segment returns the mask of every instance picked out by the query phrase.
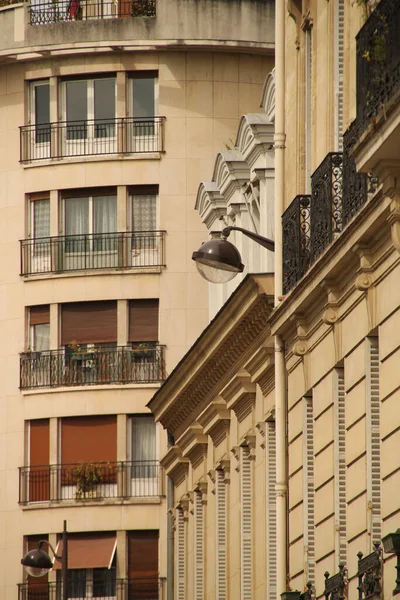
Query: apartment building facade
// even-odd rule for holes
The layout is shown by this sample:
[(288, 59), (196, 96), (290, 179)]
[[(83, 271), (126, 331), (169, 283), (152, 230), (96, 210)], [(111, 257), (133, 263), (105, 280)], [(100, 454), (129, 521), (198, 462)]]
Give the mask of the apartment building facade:
[[(178, 598), (283, 599), (390, 598), (398, 593), (395, 549), (386, 539), (400, 527), (398, 378), (400, 285), (398, 160), (399, 156), (399, 51), (400, 11), (398, 2), (293, 0), (276, 4), (275, 122), (275, 238), (277, 257), (273, 287), (269, 274), (248, 274), (225, 302), (225, 292), (215, 291), (220, 310), (149, 403), (156, 418), (171, 434), (173, 442), (162, 462), (174, 484), (175, 555)], [(213, 189), (220, 210), (229, 212), (229, 196)], [(266, 252), (260, 258), (267, 266), (269, 258)], [(242, 251), (243, 263), (250, 258)]]
[(2, 377), (0, 487), (2, 573), (0, 579), (0, 596), (6, 600), (54, 600), (62, 594), (59, 560), (51, 573), (38, 580), (24, 573), (19, 559), (44, 539), (61, 555), (63, 520), (68, 522), (68, 598), (171, 599), (167, 578), (166, 481), (160, 459), (167, 449), (167, 436), (146, 406), (153, 394), (203, 329), (208, 319), (207, 285), (197, 277), (189, 252), (205, 239), (205, 228), (193, 207), (199, 182), (209, 176), (216, 153), (231, 143), (241, 114), (257, 111), (264, 78), (273, 66), (273, 3), (245, 0), (232, 4), (219, 1), (72, 2), (6, 3), (0, 7), (0, 91), (1, 305), (0, 328), (5, 344), (0, 367)]

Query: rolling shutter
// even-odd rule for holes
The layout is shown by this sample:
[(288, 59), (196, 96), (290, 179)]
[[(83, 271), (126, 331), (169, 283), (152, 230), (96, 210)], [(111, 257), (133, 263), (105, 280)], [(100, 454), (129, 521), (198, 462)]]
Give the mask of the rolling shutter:
[(50, 454), (49, 419), (30, 420), (29, 437), (29, 461), (30, 465), (29, 474), (29, 502), (45, 501), (50, 499), (50, 479), (49, 460)]
[(30, 326), (45, 324), (48, 324), (50, 321), (50, 307), (48, 304), (46, 305), (31, 306), (29, 309), (29, 322)]
[(74, 417), (63, 418), (61, 426), (61, 461), (63, 465), (70, 464), (75, 464), (81, 462), (114, 462), (117, 458), (117, 420), (116, 416), (105, 416)]
[(61, 345), (67, 345), (74, 341), (80, 344), (91, 343), (115, 343), (117, 340), (117, 301), (100, 301), (98, 302), (90, 302), (70, 303), (62, 305), (61, 330)]
[(129, 301), (129, 342), (158, 342), (159, 299), (158, 299), (138, 299)]

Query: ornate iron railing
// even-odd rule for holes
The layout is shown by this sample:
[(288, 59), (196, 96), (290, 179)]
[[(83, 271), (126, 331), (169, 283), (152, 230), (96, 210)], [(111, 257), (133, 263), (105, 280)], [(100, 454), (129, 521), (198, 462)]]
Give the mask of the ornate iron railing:
[(283, 293), (286, 294), (299, 280), (309, 268), (310, 246), (310, 195), (297, 195), (282, 216), (283, 251)]
[(146, 349), (137, 349), (128, 346), (112, 347), (98, 347), (83, 353), (74, 353), (70, 348), (64, 349), (22, 353), (20, 357), (20, 389), (27, 389), (56, 387), (137, 383), (154, 383), (163, 381), (165, 377), (165, 346), (153, 344)]
[(162, 468), (157, 461), (125, 461), (123, 462), (107, 462), (29, 466), (19, 468), (19, 504), (26, 504), (51, 501), (59, 502), (75, 500), (79, 501), (107, 499), (122, 499), (159, 496), (163, 494), (162, 483)]
[(379, 542), (375, 542), (375, 551), (364, 557), (362, 552), (358, 552), (358, 570), (357, 574), (358, 580), (358, 600), (367, 600), (381, 596), (383, 577), (383, 561), (382, 550)]
[(137, 118), (133, 117), (75, 121), (64, 121), (34, 125), (27, 125), (20, 127), (20, 162), (24, 163), (41, 160), (58, 159), (86, 156), (162, 152), (164, 147), (163, 142), (163, 125), (165, 117), (161, 117)]
[(356, 90), (357, 100), (357, 118), (359, 136), (379, 114), (383, 112), (385, 104), (390, 100), (395, 97), (400, 89), (400, 47), (399, 43), (400, 19), (400, 3), (396, 0), (381, 0), (369, 17), (357, 36), (357, 63), (356, 68), (357, 86)]
[[(97, 578), (90, 583), (84, 580), (75, 580), (71, 578), (68, 581), (68, 597), (78, 600), (86, 600), (86, 598), (95, 598), (111, 600), (157, 600), (162, 597), (162, 588), (164, 580), (161, 578), (142, 578), (116, 579), (109, 576), (99, 580)], [(18, 600), (61, 600), (61, 593), (62, 581), (60, 576), (59, 581), (48, 583), (28, 583), (18, 584)]]
[(311, 202), (310, 253), (310, 263), (313, 263), (333, 240), (335, 234), (339, 234), (342, 229), (342, 173), (343, 157), (342, 153), (332, 153), (328, 154), (313, 174), (311, 178), (312, 186)]
[(327, 572), (324, 573), (325, 578), (324, 595), (326, 600), (344, 600), (346, 587), (347, 585), (345, 573), (346, 572), (345, 565), (341, 564), (339, 566), (339, 572), (332, 576)]
[(116, 1), (108, 0), (60, 0), (57, 2), (45, 1), (32, 3), (29, 10), (30, 16), (30, 25), (43, 25), (61, 22), (79, 21), (122, 18), (139, 17), (156, 17), (156, 0), (120, 0)]
[(21, 275), (28, 275), (77, 271), (85, 270), (157, 267), (165, 266), (165, 246), (164, 241), (165, 231), (144, 231), (109, 233), (85, 234), (39, 238), (21, 240)]

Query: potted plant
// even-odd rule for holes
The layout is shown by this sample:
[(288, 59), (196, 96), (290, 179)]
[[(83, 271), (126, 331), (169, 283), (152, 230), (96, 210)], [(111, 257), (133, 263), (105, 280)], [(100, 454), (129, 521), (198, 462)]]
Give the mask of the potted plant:
[(138, 359), (153, 358), (154, 354), (154, 346), (148, 343), (137, 343), (139, 344), (134, 344), (132, 347), (131, 354), (134, 359)]
[(81, 462), (78, 466), (74, 467), (72, 475), (76, 485), (76, 499), (80, 499), (91, 498), (100, 496), (98, 486), (102, 480), (102, 475), (101, 466), (98, 464), (90, 462), (89, 463)]

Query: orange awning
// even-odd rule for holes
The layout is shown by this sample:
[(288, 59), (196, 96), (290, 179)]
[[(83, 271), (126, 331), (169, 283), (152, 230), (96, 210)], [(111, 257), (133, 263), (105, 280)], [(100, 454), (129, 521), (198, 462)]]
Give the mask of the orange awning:
[[(68, 569), (106, 568), (110, 569), (116, 549), (117, 542), (115, 533), (109, 534), (105, 533), (101, 534), (68, 534)], [(63, 547), (62, 539), (57, 545), (56, 554), (62, 557)], [(61, 561), (56, 560), (53, 569), (57, 570), (61, 570)]]

